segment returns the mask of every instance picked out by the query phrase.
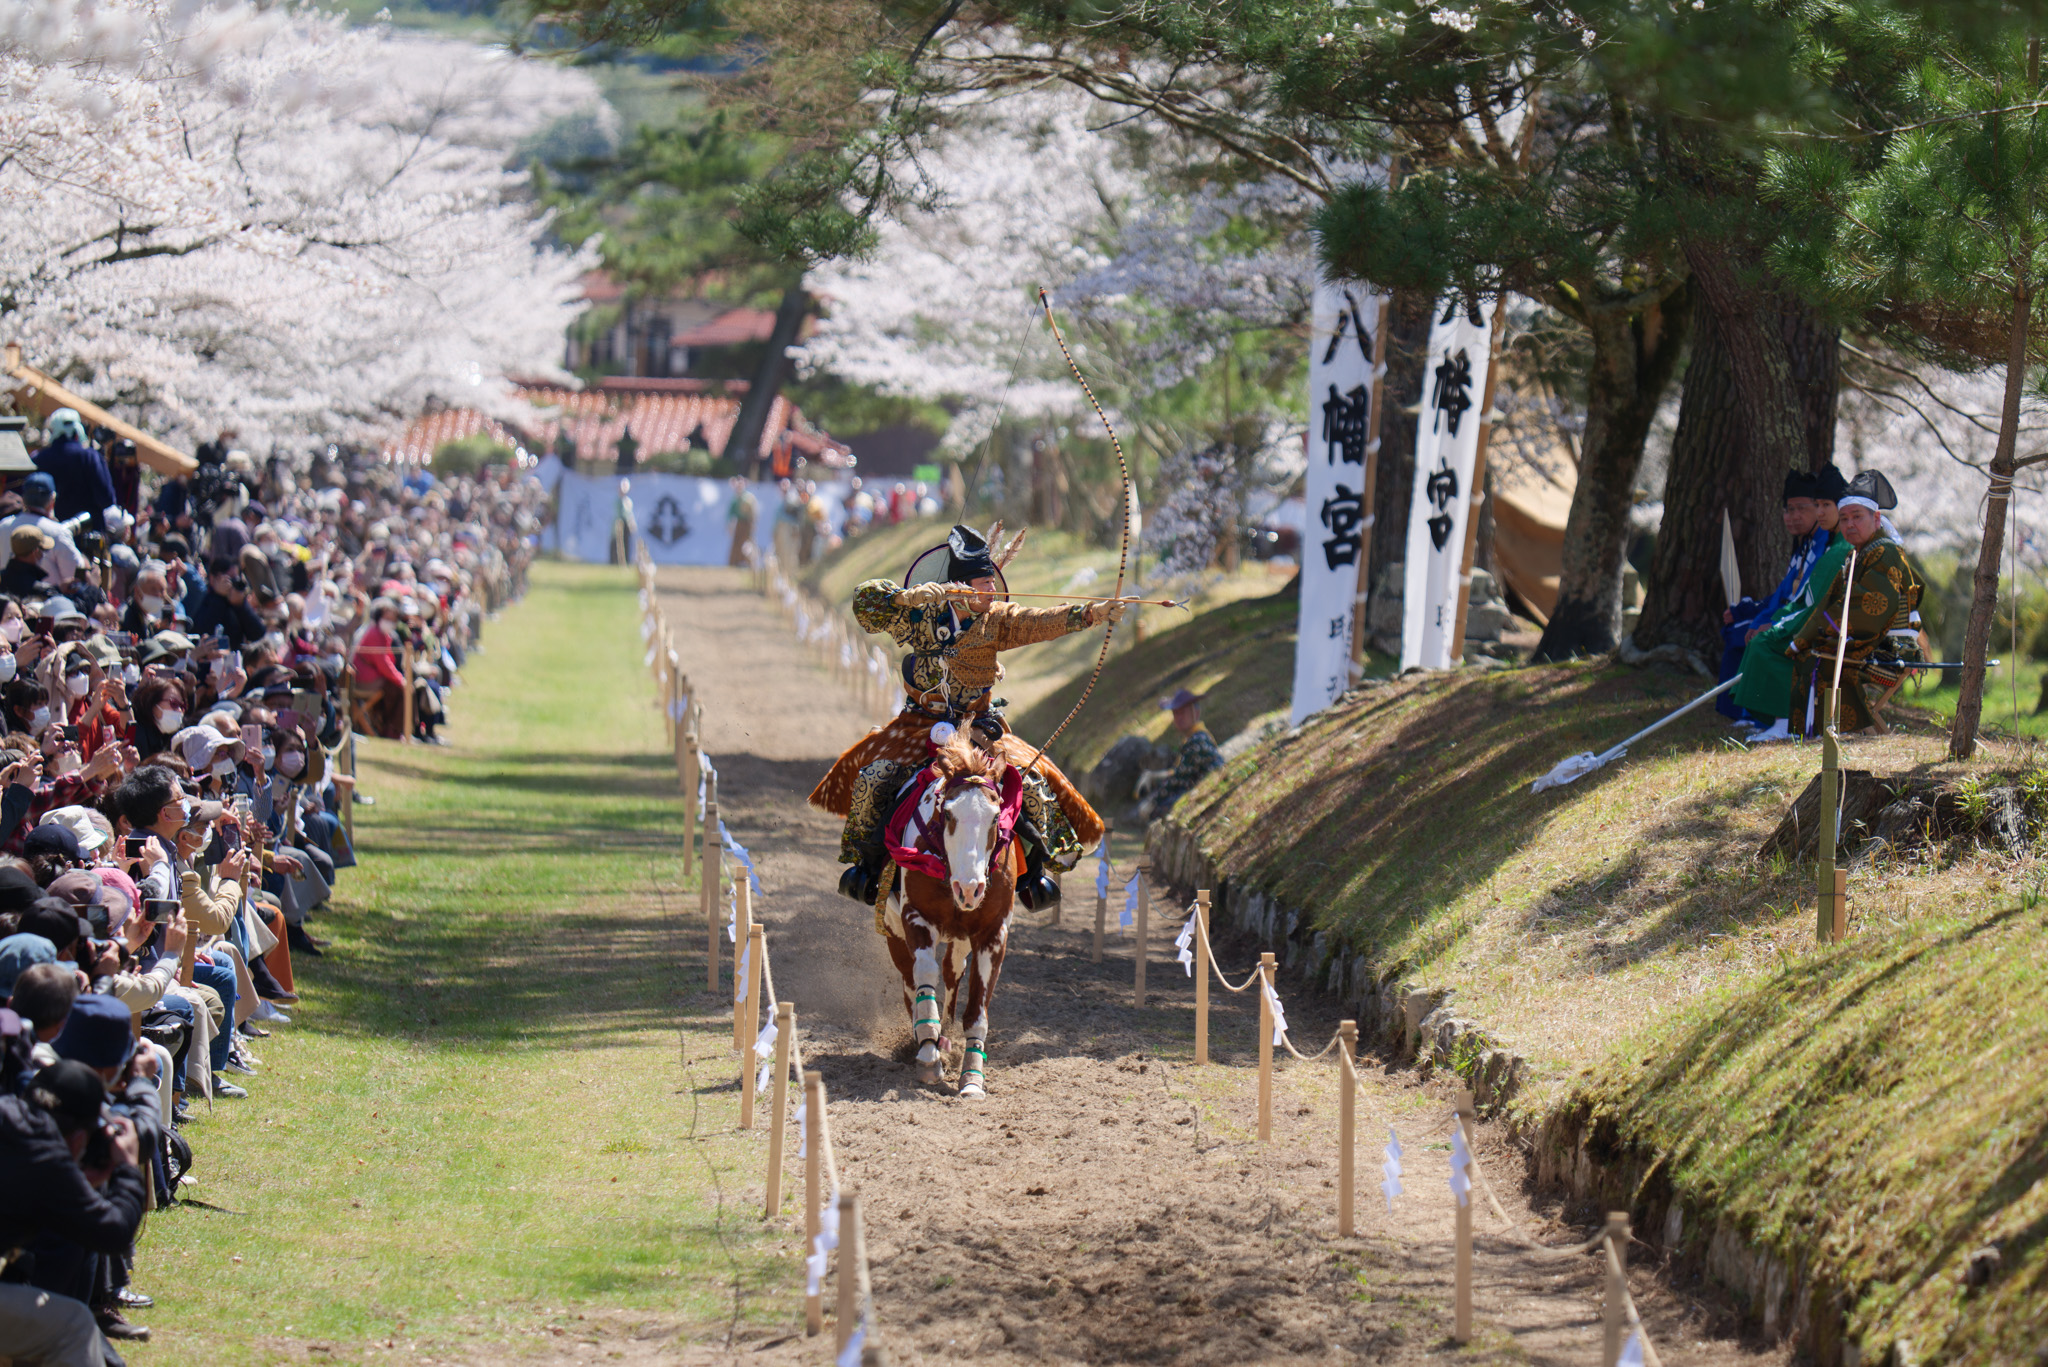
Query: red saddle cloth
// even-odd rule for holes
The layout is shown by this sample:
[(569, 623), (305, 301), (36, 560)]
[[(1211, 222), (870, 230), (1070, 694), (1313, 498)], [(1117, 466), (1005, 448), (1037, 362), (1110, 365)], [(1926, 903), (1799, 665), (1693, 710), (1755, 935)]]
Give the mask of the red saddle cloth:
[[(949, 877), (950, 869), (941, 849), (927, 850), (920, 847), (930, 832), (917, 818), (918, 808), (927, 790), (940, 779), (929, 766), (920, 772), (884, 826), (883, 837), (886, 851), (897, 865), (941, 879)], [(1014, 764), (1007, 768), (1001, 781), (998, 823), (998, 851), (1010, 840), (1021, 811), (1023, 789), (1021, 772)], [(905, 835), (915, 823), (916, 835), (906, 844)], [(937, 846), (940, 840), (933, 838), (932, 843)]]

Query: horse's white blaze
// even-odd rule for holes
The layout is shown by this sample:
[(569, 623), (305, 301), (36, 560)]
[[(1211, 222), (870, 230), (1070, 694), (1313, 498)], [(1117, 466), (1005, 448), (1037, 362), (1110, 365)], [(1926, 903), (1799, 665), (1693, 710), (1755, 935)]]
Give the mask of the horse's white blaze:
[(992, 837), (1000, 812), (997, 796), (986, 787), (976, 785), (967, 788), (945, 804), (945, 813), (958, 824), (947, 834), (945, 845), (952, 889), (956, 903), (963, 910), (971, 911), (977, 908), (986, 892), (990, 875)]

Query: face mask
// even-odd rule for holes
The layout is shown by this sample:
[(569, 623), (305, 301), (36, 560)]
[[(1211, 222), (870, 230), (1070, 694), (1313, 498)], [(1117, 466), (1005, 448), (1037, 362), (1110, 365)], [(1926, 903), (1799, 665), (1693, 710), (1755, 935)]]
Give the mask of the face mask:
[(305, 768), (305, 755), (295, 751), (286, 753), (277, 760), (278, 771), (286, 777), (297, 777)]
[(49, 724), (51, 720), (51, 709), (47, 706), (38, 706), (31, 715), (31, 731), (39, 735)]
[(162, 613), (165, 607), (165, 600), (160, 597), (143, 595), (138, 599), (145, 615), (153, 617)]
[(195, 799), (184, 799), (181, 804), (182, 822), (188, 825), (196, 815), (199, 804)]
[(275, 764), (276, 752), (273, 746), (264, 746), (260, 751), (262, 762), (265, 767), (271, 767)]
[(85, 674), (69, 675), (66, 680), (66, 688), (69, 695), (75, 698), (85, 696), (90, 687), (90, 677)]
[(0, 654), (0, 683), (5, 683), (14, 679), (17, 669), (17, 664), (14, 656), (10, 653)]
[(215, 761), (210, 771), (214, 776), (224, 778), (235, 773), (236, 765), (234, 759), (229, 758)]
[(25, 626), (24, 620), (20, 618), (14, 618), (0, 623), (0, 637), (4, 637), (10, 645), (18, 644), (24, 632)]
[(160, 709), (155, 714), (155, 720), (158, 731), (169, 736), (183, 727), (184, 714), (181, 710), (171, 709)]

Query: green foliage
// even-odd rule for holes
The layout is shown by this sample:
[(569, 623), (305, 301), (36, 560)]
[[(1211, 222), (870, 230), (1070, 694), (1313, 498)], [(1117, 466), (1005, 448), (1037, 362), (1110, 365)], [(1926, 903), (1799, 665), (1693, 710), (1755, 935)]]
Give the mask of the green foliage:
[(471, 436), (444, 443), (435, 450), (430, 469), (439, 477), (452, 477), (473, 475), (487, 464), (505, 464), (513, 459), (515, 451), (486, 433), (480, 432)]

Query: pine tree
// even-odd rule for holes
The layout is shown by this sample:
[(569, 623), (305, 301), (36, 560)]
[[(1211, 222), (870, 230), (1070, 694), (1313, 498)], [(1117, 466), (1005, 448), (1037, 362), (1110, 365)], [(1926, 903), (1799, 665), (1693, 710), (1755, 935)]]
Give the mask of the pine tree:
[(1947, 353), (1961, 364), (2003, 363), (2004, 395), (1964, 644), (1961, 691), (1949, 741), (1952, 758), (1968, 758), (1975, 749), (2012, 479), (2019, 468), (2048, 459), (2048, 455), (2017, 456), (2017, 436), (2029, 365), (2043, 359), (2033, 320), (2048, 274), (2048, 100), (2042, 97), (2040, 39), (2015, 35), (1969, 45), (1929, 32), (1926, 55), (1903, 82), (1901, 106), (1914, 112), (1904, 126), (1882, 131), (1884, 156), (1868, 169), (1858, 166), (1855, 142), (1827, 142), (1773, 159), (1769, 184), (1775, 197), (1805, 214), (1809, 231), (1783, 237), (1772, 255), (1777, 269), (1813, 294)]

